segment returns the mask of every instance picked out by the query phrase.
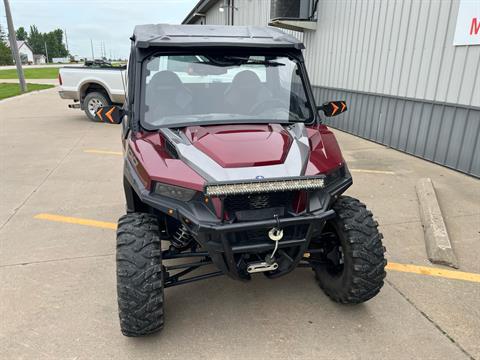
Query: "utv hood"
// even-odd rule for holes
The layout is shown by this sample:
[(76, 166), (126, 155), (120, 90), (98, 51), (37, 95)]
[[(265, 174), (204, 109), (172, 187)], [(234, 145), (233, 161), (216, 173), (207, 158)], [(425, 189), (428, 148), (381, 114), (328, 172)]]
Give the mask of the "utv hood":
[(187, 138), (193, 146), (213, 160), (223, 168), (236, 168), (275, 165), (284, 163), (293, 141), (288, 131), (278, 124), (263, 124), (261, 125), (241, 125), (199, 126), (187, 127), (184, 131)]
[[(320, 173), (324, 173), (341, 165), (342, 158), (333, 134), (323, 124), (318, 128), (307, 128), (302, 122), (282, 127), (278, 124), (248, 124), (192, 126), (177, 130), (162, 128), (160, 132), (170, 148), (174, 148), (175, 156), (170, 159), (164, 159), (167, 169), (158, 170), (160, 178), (169, 177), (168, 183), (175, 183), (188, 180), (183, 178), (179, 180), (177, 175), (168, 171), (176, 164), (185, 165), (208, 182), (222, 182), (259, 179), (284, 178), (315, 175)], [(158, 152), (158, 157), (162, 158), (162, 154)]]

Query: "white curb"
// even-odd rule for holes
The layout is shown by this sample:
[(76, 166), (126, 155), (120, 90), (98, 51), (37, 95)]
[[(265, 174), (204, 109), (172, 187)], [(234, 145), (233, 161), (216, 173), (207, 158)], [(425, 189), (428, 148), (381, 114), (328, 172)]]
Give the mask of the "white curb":
[(446, 265), (454, 268), (458, 268), (458, 262), (452, 247), (445, 223), (441, 212), (431, 178), (422, 178), (417, 183), (416, 190), (419, 201), (420, 214), (424, 231), (424, 237), (428, 258), (432, 263)]

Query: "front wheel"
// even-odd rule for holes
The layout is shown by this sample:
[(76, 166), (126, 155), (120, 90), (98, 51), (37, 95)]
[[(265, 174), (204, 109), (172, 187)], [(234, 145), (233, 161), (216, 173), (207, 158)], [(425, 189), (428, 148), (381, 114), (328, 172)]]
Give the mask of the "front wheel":
[(117, 289), (120, 324), (122, 333), (126, 336), (134, 337), (146, 335), (163, 329), (164, 319), (164, 300), (163, 277), (161, 258), (161, 243), (157, 218), (149, 214), (139, 213), (131, 213), (121, 217), (118, 222), (116, 264), (117, 262)]
[(332, 300), (342, 303), (363, 303), (378, 294), (384, 282), (386, 261), (384, 257), (385, 248), (382, 244), (382, 235), (378, 230), (378, 223), (374, 220), (371, 212), (367, 210), (365, 205), (356, 199), (346, 196), (341, 196), (332, 206), (338, 216), (326, 224), (320, 236), (312, 238), (310, 261), (319, 285)]

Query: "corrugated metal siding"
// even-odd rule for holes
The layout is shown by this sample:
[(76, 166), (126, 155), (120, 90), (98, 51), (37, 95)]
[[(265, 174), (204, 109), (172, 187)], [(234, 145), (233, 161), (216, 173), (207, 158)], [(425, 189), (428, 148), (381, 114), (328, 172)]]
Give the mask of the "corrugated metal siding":
[[(347, 115), (327, 120), (332, 126), (422, 158), (480, 177), (480, 89), (479, 82), (480, 46), (453, 46), (453, 39), (459, 4), (458, 0), (398, 0), (394, 1), (372, 0), (355, 1), (341, 0), (319, 0), (317, 31), (306, 33), (304, 40), (307, 49), (304, 55), (318, 103), (334, 99), (346, 99), (350, 109)], [(339, 19), (331, 14), (343, 14)]]
[(225, 16), (226, 18), (225, 12), (220, 12), (220, 6), (224, 3), (222, 2), (224, 1), (220, 0), (207, 12), (205, 20), (205, 24), (212, 25), (225, 25)]
[(348, 111), (344, 114), (333, 118), (327, 118), (326, 122), (331, 126), (357, 135), (408, 153), (461, 171), (480, 178), (480, 110), (470, 109), (466, 107), (427, 102), (417, 100), (342, 90), (314, 87), (314, 94), (319, 104), (328, 99), (345, 99), (349, 107)]
[(307, 49), (305, 56), (312, 83), (318, 86), (328, 87), (436, 101), (480, 107), (480, 89), (479, 82), (480, 46), (464, 46), (456, 47), (452, 45), (459, 4), (457, 0), (363, 0), (359, 1), (341, 0), (319, 0), (317, 31), (305, 33), (304, 41)]
[(234, 0), (234, 6), (239, 10), (235, 10), (234, 19), (234, 25), (245, 25), (260, 26), (264, 26), (269, 23), (270, 17), (270, 0)]

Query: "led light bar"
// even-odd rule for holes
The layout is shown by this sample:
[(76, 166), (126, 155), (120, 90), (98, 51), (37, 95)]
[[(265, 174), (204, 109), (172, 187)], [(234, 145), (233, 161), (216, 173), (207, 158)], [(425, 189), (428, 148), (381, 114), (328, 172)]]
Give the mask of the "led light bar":
[(274, 192), (278, 192), (300, 190), (312, 190), (319, 189), (324, 187), (324, 178), (306, 178), (302, 179), (290, 179), (263, 181), (231, 183), (223, 184), (210, 184), (205, 187), (205, 194), (208, 196), (219, 196), (256, 193)]

